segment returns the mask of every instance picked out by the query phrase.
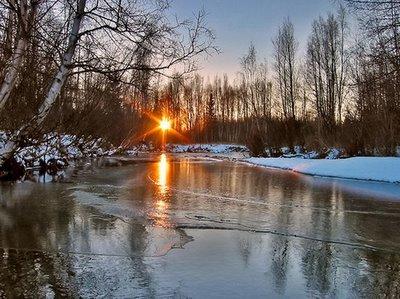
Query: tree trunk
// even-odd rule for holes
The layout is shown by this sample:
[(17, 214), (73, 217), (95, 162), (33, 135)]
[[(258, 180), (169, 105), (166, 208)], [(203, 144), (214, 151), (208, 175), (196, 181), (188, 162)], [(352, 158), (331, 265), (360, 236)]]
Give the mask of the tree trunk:
[(30, 26), (29, 21), (33, 21), (37, 8), (37, 4), (34, 2), (31, 7), (29, 12), (27, 5), (27, 0), (22, 0), (20, 6), (19, 33), (19, 39), (17, 43), (16, 48), (13, 54), (9, 65), (5, 72), (4, 80), (0, 88), (0, 111), (3, 109), (15, 85), (19, 69), (23, 61), (24, 56), (26, 51), (28, 42), (29, 34), (28, 26)]
[(22, 59), (26, 49), (27, 45), (27, 41), (25, 38), (21, 38), (18, 42), (10, 63), (9, 67), (7, 68), (5, 73), (5, 77), (0, 89), (0, 111), (3, 109), (8, 99), (15, 84), (18, 72), (23, 59)]
[(44, 101), (39, 109), (39, 113), (35, 118), (37, 125), (41, 125), (45, 119), (60, 93), (69, 73), (72, 61), (79, 38), (79, 32), (80, 28), (84, 15), (84, 11), (86, 3), (86, 0), (79, 0), (78, 4), (78, 8), (74, 20), (69, 37), (68, 46), (65, 53), (64, 53), (61, 65), (52, 83)]
[[(79, 0), (77, 9), (69, 37), (68, 46), (63, 56), (61, 64), (51, 85), (43, 103), (39, 109), (38, 113), (28, 125), (40, 126), (44, 121), (49, 112), (56, 100), (68, 76), (74, 54), (79, 38), (79, 33), (81, 24), (84, 17), (84, 11), (86, 3), (86, 0)], [(0, 160), (5, 160), (11, 157), (18, 147), (18, 140), (22, 133), (26, 130), (27, 126), (22, 126), (6, 144), (3, 149), (0, 150)]]

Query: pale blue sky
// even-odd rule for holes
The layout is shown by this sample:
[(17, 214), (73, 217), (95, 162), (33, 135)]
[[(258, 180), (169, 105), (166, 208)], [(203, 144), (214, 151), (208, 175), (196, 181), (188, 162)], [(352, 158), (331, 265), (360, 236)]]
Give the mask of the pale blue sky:
[(199, 10), (203, 7), (208, 14), (207, 18), (209, 26), (214, 30), (216, 37), (216, 43), (222, 53), (209, 59), (209, 61), (201, 63), (203, 68), (201, 73), (210, 75), (226, 73), (233, 76), (239, 68), (239, 59), (247, 50), (251, 41), (255, 44), (260, 60), (267, 56), (269, 65), (272, 46), (271, 40), (275, 35), (280, 25), (285, 18), (289, 17), (294, 24), (296, 36), (299, 42), (299, 54), (303, 53), (309, 32), (310, 32), (312, 21), (320, 15), (325, 15), (330, 11), (335, 11), (337, 7), (337, 1), (333, 0), (173, 0), (171, 10), (176, 13), (179, 17), (190, 17), (195, 12)]

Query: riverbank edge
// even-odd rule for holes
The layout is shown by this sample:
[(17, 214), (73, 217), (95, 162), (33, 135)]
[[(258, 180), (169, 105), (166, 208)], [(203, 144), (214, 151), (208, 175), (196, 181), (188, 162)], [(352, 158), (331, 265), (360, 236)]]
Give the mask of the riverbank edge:
[[(377, 182), (395, 184), (400, 184), (400, 157), (354, 157), (343, 159), (317, 159), (287, 158), (283, 157), (277, 158), (260, 158), (247, 156), (243, 153), (215, 154), (207, 152), (208, 153), (196, 153), (195, 157), (200, 157), (211, 160), (218, 161), (226, 161), (248, 165), (248, 166), (287, 171), (309, 176), (336, 179), (340, 179), (370, 182)], [(192, 153), (184, 153), (190, 157)]]
[(240, 163), (250, 166), (288, 171), (304, 175), (327, 178), (377, 182), (396, 184), (400, 184), (400, 158), (396, 157), (354, 157), (343, 159), (316, 159), (286, 158), (282, 157), (278, 158), (235, 157), (235, 156), (204, 153), (203, 157), (209, 159), (213, 159), (221, 161), (230, 161), (234, 163)]

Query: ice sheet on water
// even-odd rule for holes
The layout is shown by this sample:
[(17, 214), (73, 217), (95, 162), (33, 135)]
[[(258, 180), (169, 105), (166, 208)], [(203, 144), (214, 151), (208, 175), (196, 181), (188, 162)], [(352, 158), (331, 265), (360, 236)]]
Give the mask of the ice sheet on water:
[[(115, 193), (124, 189), (123, 187), (110, 185), (81, 185), (71, 188), (72, 192), (71, 195), (76, 202), (83, 206), (92, 208), (104, 215), (115, 217), (123, 221), (120, 225), (125, 226), (125, 230), (131, 234), (139, 225), (145, 229), (145, 245), (140, 253), (147, 257), (158, 256), (162, 256), (168, 253), (172, 248), (182, 248), (184, 245), (192, 240), (184, 231), (178, 228), (174, 227), (163, 226), (156, 223), (152, 223), (152, 220), (158, 220), (152, 216), (154, 211), (141, 208), (132, 203), (134, 202), (118, 199)], [(124, 237), (129, 238), (129, 236)]]

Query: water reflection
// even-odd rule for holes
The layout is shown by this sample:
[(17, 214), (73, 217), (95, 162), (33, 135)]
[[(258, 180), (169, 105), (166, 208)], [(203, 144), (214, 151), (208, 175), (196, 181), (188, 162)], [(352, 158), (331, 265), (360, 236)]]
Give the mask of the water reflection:
[[(381, 295), (396, 297), (400, 292), (400, 231), (400, 202), (377, 200), (372, 196), (349, 191), (340, 184), (328, 180), (322, 185), (320, 181), (284, 172), (266, 170), (228, 163), (205, 163), (183, 159), (173, 160), (162, 154), (155, 163), (130, 165), (125, 167), (99, 169), (84, 176), (78, 176), (76, 184), (17, 184), (13, 186), (0, 186), (0, 297), (39, 297), (63, 295), (74, 297), (240, 297), (374, 297)], [(194, 242), (186, 243), (191, 240), (186, 234), (194, 237)], [(184, 246), (184, 250), (170, 250)]]
[(157, 189), (154, 195), (153, 201), (154, 203), (153, 208), (149, 214), (149, 218), (154, 220), (154, 225), (165, 228), (169, 228), (173, 226), (172, 225), (169, 216), (169, 202), (170, 192), (168, 184), (169, 184), (170, 163), (167, 158), (166, 154), (161, 154), (159, 160), (156, 164), (157, 169), (156, 173), (157, 177), (156, 180), (151, 180), (156, 182)]
[(158, 163), (158, 180), (157, 180), (159, 188), (159, 192), (161, 195), (165, 195), (167, 193), (168, 189), (168, 184), (167, 186), (168, 180), (169, 168), (169, 164), (167, 160), (167, 158), (165, 154), (160, 155), (160, 160)]

